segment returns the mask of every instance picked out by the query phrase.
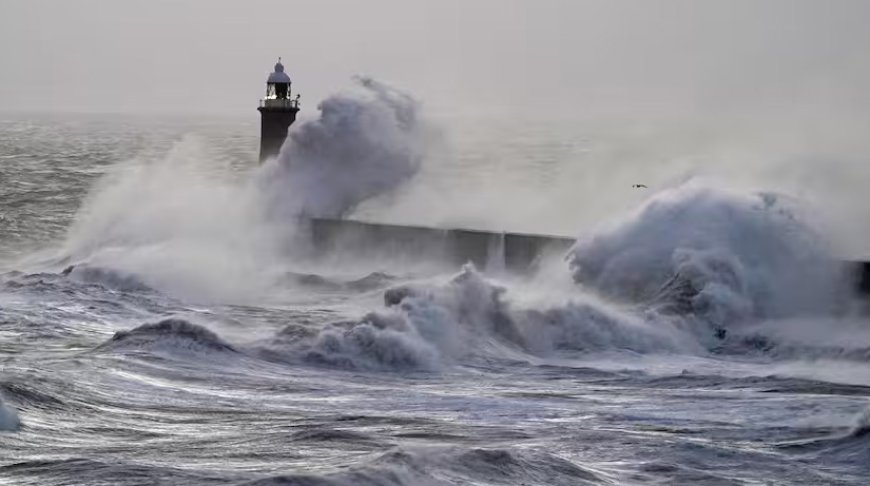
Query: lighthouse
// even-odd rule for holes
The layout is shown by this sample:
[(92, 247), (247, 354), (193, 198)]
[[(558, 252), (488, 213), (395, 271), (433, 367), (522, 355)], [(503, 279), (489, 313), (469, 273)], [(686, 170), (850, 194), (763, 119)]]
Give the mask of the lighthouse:
[(291, 80), (279, 58), (268, 78), (266, 84), (266, 95), (260, 102), (258, 110), (261, 114), (261, 120), (260, 163), (278, 154), (282, 145), (286, 138), (290, 125), (295, 121), (296, 115), (299, 110), (299, 94), (291, 98)]

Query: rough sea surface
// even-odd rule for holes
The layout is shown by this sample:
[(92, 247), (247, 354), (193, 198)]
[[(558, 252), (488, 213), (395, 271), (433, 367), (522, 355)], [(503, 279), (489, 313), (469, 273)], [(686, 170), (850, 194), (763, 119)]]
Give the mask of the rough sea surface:
[[(735, 192), (688, 184), (641, 195), (627, 186), (632, 177), (653, 170), (639, 167), (630, 177), (615, 175), (626, 195), (589, 211), (594, 199), (571, 199), (573, 193), (607, 192), (609, 181), (582, 178), (577, 163), (606, 165), (618, 142), (605, 142), (591, 128), (562, 124), (466, 126), (446, 149), (421, 148), (418, 128), (378, 110), (374, 121), (389, 139), (354, 129), (362, 145), (320, 150), (313, 143), (333, 144), (355, 119), (324, 117), (300, 132), (290, 154), (316, 153), (316, 168), (353, 155), (378, 165), (389, 157), (401, 159), (402, 178), (380, 165), (375, 172), (306, 173), (310, 184), (300, 187), (301, 162), (256, 164), (256, 119), (155, 119), (130, 117), (3, 115), (0, 126), (0, 484), (29, 485), (327, 485), (868, 484), (870, 480), (870, 330), (865, 304), (856, 296), (827, 244), (793, 200), (776, 194)], [(360, 258), (350, 253), (311, 258), (293, 211), (325, 200), (331, 210), (345, 200), (365, 219), (580, 234), (572, 254), (542, 262), (534, 275), (507, 275), (499, 268), (458, 267), (415, 254)], [(635, 205), (636, 209), (593, 231), (587, 221)], [(317, 199), (298, 200), (313, 183)], [(372, 107), (353, 105), (353, 114)]]

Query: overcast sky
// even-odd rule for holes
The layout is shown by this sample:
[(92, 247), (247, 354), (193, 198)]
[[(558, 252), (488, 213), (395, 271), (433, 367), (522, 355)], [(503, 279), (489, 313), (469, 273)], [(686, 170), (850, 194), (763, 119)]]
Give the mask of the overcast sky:
[(366, 74), (408, 90), (437, 113), (503, 114), (520, 112), (529, 116), (672, 115), (755, 112), (789, 112), (861, 117), (870, 111), (870, 1), (734, 0), (598, 0), (359, 0), (236, 0), (1, 0), (0, 5), (0, 111), (246, 113), (255, 107), (266, 77), (277, 57), (281, 55), (304, 101), (312, 103), (347, 85), (351, 75)]

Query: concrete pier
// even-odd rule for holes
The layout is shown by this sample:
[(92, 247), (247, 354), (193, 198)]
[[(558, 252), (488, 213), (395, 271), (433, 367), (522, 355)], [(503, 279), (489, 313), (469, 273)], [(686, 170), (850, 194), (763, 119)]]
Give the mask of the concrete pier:
[(574, 239), (560, 236), (538, 235), (508, 232), (504, 233), (464, 229), (444, 229), (415, 226), (379, 224), (347, 220), (325, 219), (311, 219), (312, 242), (319, 252), (349, 251), (363, 255), (420, 255), (456, 264), (462, 264), (470, 261), (480, 268), (500, 267), (513, 272), (523, 273), (531, 271), (542, 257), (549, 255), (562, 255), (573, 245)]

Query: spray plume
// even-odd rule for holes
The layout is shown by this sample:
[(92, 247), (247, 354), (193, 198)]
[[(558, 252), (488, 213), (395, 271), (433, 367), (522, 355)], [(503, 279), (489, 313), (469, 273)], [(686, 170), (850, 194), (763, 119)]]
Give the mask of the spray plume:
[(320, 118), (303, 122), (292, 128), (278, 158), (269, 162), (260, 175), (269, 198), (269, 208), (284, 215), (315, 217), (344, 217), (366, 200), (395, 190), (417, 173), (425, 150), (426, 131), (419, 118), (419, 105), (410, 96), (369, 78), (357, 77), (355, 90), (329, 97), (319, 104)]

